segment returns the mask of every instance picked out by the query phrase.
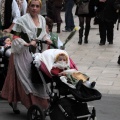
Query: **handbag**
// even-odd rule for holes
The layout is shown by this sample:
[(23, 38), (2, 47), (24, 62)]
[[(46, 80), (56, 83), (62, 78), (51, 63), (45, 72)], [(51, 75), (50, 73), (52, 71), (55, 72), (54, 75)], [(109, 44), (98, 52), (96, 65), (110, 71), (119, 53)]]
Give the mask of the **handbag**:
[(78, 15), (87, 14), (89, 13), (89, 2), (82, 2), (78, 7)]

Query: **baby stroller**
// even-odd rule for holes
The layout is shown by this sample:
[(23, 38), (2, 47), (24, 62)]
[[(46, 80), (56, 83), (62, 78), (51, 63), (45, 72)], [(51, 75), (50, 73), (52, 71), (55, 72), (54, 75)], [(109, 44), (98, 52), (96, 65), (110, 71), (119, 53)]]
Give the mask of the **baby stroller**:
[[(37, 81), (32, 81), (35, 83), (43, 82), (47, 89), (47, 93), (49, 94), (50, 98), (50, 105), (48, 109), (46, 110), (41, 109), (41, 107), (37, 105), (32, 105), (28, 110), (27, 115), (27, 119), (30, 120), (45, 120), (45, 117), (49, 115), (51, 120), (57, 120), (55, 119), (62, 120), (86, 120), (90, 119), (95, 120), (96, 118), (96, 112), (95, 107), (92, 107), (91, 111), (88, 106), (87, 102), (96, 100), (100, 100), (102, 96), (100, 92), (98, 90), (89, 88), (84, 85), (80, 83), (78, 85), (76, 88), (76, 89), (69, 87), (68, 85), (61, 81), (59, 77), (57, 76), (53, 76), (51, 77), (46, 74), (42, 69), (40, 70), (33, 64), (32, 63), (32, 68), (35, 73), (37, 73), (38, 74), (33, 75), (39, 78), (35, 80)], [(49, 87), (48, 88), (47, 83), (51, 83), (51, 86)], [(39, 81), (36, 80), (40, 79), (39, 80)], [(42, 64), (44, 64), (43, 62)], [(46, 68), (45, 66), (44, 68)]]

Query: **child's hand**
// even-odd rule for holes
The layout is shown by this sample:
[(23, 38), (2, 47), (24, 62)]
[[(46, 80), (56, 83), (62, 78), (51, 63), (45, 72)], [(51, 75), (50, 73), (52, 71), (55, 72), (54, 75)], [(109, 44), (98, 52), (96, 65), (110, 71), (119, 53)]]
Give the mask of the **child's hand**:
[(52, 41), (49, 39), (45, 40), (47, 41), (47, 44), (52, 44)]
[(64, 46), (60, 46), (60, 49), (63, 50), (66, 48)]
[(10, 44), (5, 44), (4, 48), (5, 46), (5, 48), (11, 46)]
[(66, 76), (66, 73), (62, 72), (57, 75), (61, 76)]

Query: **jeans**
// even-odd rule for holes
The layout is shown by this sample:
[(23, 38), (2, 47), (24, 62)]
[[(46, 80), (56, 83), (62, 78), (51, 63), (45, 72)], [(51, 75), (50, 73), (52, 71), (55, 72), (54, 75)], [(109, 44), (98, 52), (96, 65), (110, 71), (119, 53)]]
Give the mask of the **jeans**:
[(65, 5), (65, 22), (66, 26), (65, 27), (66, 30), (73, 30), (74, 26), (75, 28), (74, 22), (72, 10), (74, 5), (74, 1), (72, 0), (66, 0)]

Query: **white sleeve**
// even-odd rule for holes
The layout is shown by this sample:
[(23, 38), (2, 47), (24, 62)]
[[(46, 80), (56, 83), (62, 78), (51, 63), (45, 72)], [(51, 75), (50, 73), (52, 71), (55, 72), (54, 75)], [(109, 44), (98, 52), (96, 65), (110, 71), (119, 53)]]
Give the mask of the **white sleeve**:
[(27, 6), (27, 1), (25, 0), (23, 0), (22, 7), (21, 6), (21, 11), (22, 15), (26, 14)]
[(63, 44), (59, 37), (58, 38), (58, 48), (60, 49), (61, 46), (63, 46)]
[(17, 20), (20, 16), (20, 11), (18, 7), (17, 2), (14, 0), (13, 0), (12, 5), (12, 11), (13, 23), (16, 23)]

